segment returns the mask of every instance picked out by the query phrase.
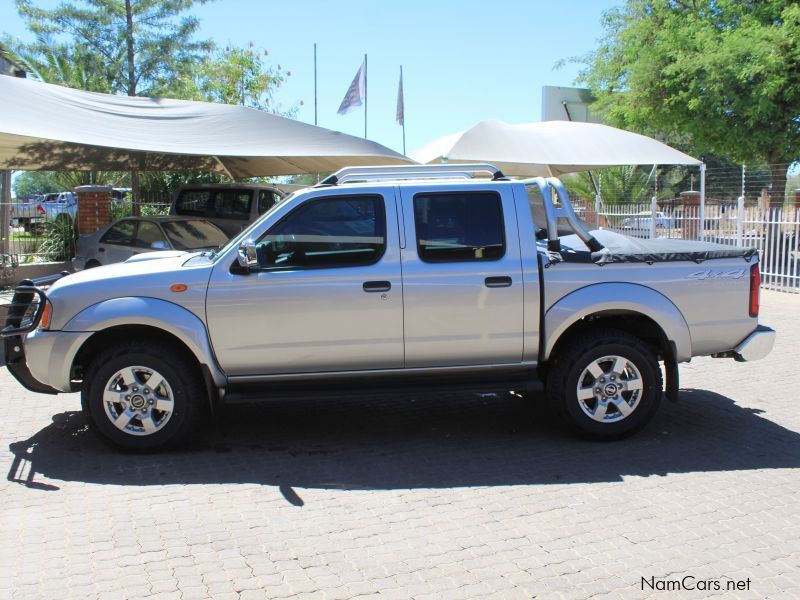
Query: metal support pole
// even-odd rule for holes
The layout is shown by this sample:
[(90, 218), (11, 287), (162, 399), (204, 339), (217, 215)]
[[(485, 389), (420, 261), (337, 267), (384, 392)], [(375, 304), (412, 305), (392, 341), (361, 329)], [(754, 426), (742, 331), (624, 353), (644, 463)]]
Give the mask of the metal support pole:
[(11, 171), (3, 169), (0, 173), (0, 254), (9, 254), (10, 246), (10, 216), (11, 194)]
[(318, 110), (317, 87), (317, 45), (318, 44), (314, 43), (313, 48), (313, 55), (314, 77), (314, 124), (318, 126)]
[(706, 188), (706, 164), (704, 163), (700, 165), (700, 201), (699, 218), (700, 220), (698, 229), (699, 239), (704, 240), (705, 219), (705, 210)]
[(744, 220), (744, 195), (738, 196), (737, 205), (737, 246), (743, 246)]
[(657, 197), (654, 195), (651, 200), (651, 215), (649, 231), (651, 240), (657, 237), (656, 232), (656, 223), (657, 201)]
[(598, 229), (600, 228), (600, 213), (602, 206), (602, 200), (601, 195), (598, 190), (595, 196), (595, 224)]

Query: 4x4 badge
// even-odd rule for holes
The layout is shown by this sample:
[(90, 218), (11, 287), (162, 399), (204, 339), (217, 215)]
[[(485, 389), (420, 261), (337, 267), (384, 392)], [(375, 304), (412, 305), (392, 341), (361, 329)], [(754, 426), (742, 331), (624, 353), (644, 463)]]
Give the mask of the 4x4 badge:
[(721, 270), (704, 269), (689, 274), (686, 278), (689, 279), (701, 280), (714, 279), (740, 279), (744, 277), (747, 269)]

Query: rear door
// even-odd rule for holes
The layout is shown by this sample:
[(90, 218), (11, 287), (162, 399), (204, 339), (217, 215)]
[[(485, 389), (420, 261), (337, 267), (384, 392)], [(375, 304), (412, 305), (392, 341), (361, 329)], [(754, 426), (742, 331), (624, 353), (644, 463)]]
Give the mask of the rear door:
[(230, 237), (235, 236), (250, 223), (253, 200), (253, 190), (249, 189), (223, 188), (203, 188), (193, 189), (189, 188), (181, 190), (169, 214), (185, 216), (192, 216), (208, 219), (223, 230)]
[(471, 185), (401, 188), (402, 210), (405, 232), (405, 246), (402, 252), (406, 367), (425, 367), (517, 363), (523, 359), (523, 292), (520, 247), (513, 196), (509, 187)]

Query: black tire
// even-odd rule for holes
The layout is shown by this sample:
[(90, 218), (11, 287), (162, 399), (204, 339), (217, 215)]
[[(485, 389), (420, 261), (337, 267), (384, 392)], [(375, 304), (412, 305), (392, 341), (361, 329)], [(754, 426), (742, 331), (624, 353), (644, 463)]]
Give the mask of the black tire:
[[(83, 383), (81, 397), (83, 411), (92, 429), (113, 447), (127, 451), (149, 451), (178, 446), (200, 430), (206, 397), (205, 385), (197, 362), (182, 348), (167, 346), (160, 340), (136, 339), (127, 342), (117, 343), (98, 354), (88, 367)], [(173, 403), (169, 418), (152, 433), (137, 435), (123, 430), (114, 425), (107, 410), (121, 412), (125, 405), (107, 405), (103, 398), (106, 387), (121, 370), (131, 366), (142, 367), (161, 374), (169, 387)], [(165, 412), (150, 409), (142, 407), (154, 425), (158, 417), (164, 418)], [(135, 415), (130, 422), (131, 428), (144, 430), (144, 416)], [(144, 392), (134, 394), (141, 398), (148, 389), (143, 387)], [(124, 394), (128, 386), (124, 386), (119, 393)], [(141, 379), (145, 387), (148, 379)], [(133, 401), (127, 405), (133, 407)], [(167, 389), (159, 386), (159, 390)]]
[(101, 266), (101, 263), (98, 261), (93, 259), (91, 259), (86, 262), (83, 269), (89, 269)]
[[(547, 380), (547, 394), (549, 403), (558, 416), (574, 431), (583, 437), (596, 440), (613, 440), (625, 438), (640, 430), (651, 420), (659, 406), (662, 393), (662, 376), (655, 352), (640, 339), (624, 331), (608, 328), (599, 328), (565, 341), (552, 363)], [(639, 373), (641, 391), (636, 397), (634, 391), (621, 391), (614, 397), (604, 395), (606, 382), (601, 383), (590, 374), (584, 375), (584, 370), (597, 361), (609, 356), (618, 356), (628, 360), (628, 373)], [(582, 387), (590, 386), (595, 390), (603, 390), (598, 396), (583, 401), (579, 400), (577, 387), (580, 383)], [(584, 409), (597, 411), (599, 403), (604, 405), (602, 422), (591, 417)], [(619, 399), (634, 408), (626, 417), (617, 407)], [(608, 381), (609, 386), (625, 380), (622, 376), (617, 382)]]

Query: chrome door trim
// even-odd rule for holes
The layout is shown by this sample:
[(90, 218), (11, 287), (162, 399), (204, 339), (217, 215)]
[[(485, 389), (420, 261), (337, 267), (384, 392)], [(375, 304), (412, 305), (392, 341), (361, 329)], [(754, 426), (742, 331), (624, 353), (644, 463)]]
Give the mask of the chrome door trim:
[(409, 376), (430, 374), (454, 374), (474, 372), (485, 373), (491, 373), (497, 371), (522, 371), (534, 368), (538, 364), (534, 361), (524, 361), (526, 362), (477, 365), (462, 365), (458, 366), (403, 368), (387, 369), (339, 371), (277, 374), (228, 376), (228, 383), (245, 383), (304, 380), (313, 381), (329, 379), (345, 379), (356, 376), (376, 376), (374, 377), (397, 375)]

